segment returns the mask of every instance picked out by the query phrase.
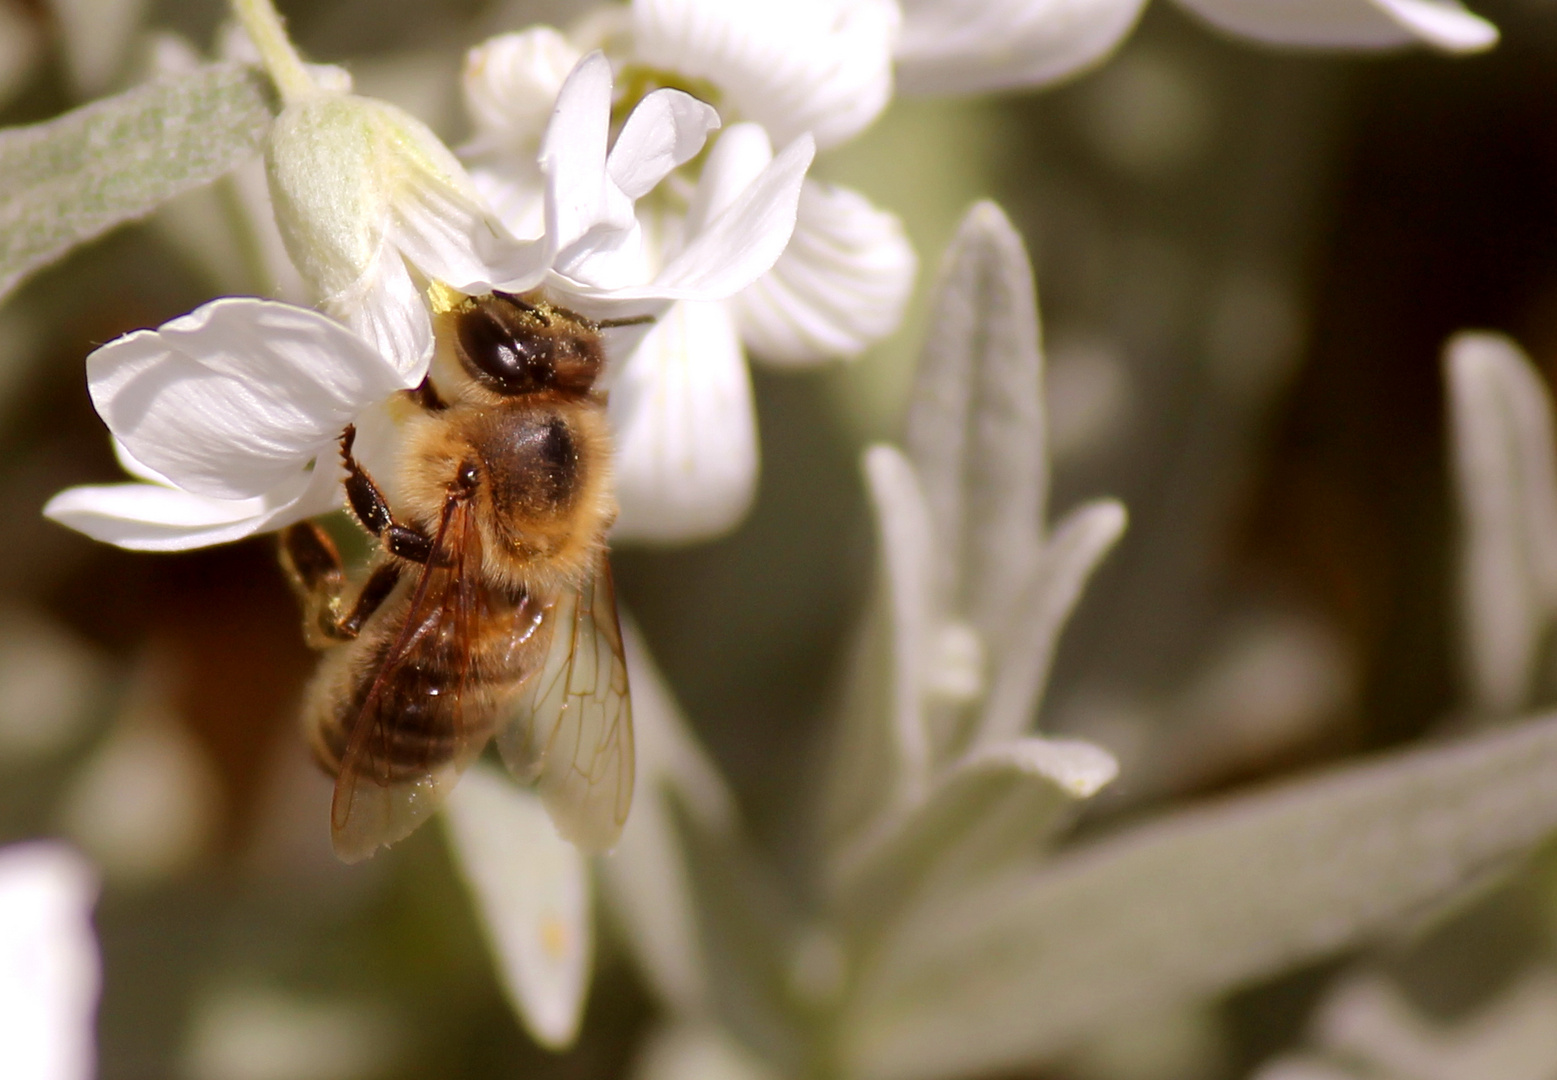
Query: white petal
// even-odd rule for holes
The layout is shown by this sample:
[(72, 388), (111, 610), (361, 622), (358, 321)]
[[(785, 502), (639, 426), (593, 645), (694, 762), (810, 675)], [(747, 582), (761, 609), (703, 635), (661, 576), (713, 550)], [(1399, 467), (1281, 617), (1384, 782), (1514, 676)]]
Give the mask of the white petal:
[(456, 862), (475, 901), (504, 987), (526, 1027), (543, 1046), (566, 1049), (578, 1035), (593, 949), (588, 867), (577, 847), (559, 837), (539, 797), (519, 787), (499, 770), (477, 763), (448, 798), (446, 817)]
[(441, 144), (433, 142), (440, 156), (434, 170), (410, 169), (396, 189), (388, 240), (422, 276), (472, 294), (489, 291), (493, 282), (504, 281), (520, 292), (539, 283), (550, 263), (553, 248), (543, 241), (520, 241), (503, 228), (481, 201), (473, 183), (454, 158)]
[(301, 475), (305, 467), (363, 409), (399, 387), (398, 372), (363, 340), (318, 312), (276, 302), (244, 298), (222, 298), (153, 330), (139, 331), (99, 348), (87, 360), (89, 388), (100, 415), (134, 458), (191, 493), (230, 500), (263, 496)]
[[(493, 281), (512, 281), (524, 289), (539, 283), (551, 254), (543, 245), (518, 242), (489, 217), (462, 165), (422, 122), (386, 102), (343, 94), (322, 94), (287, 106), (272, 126), (265, 160), (276, 220), (292, 261), (323, 303), (353, 322), (350, 307), (367, 302), (387, 309), (364, 317), (370, 324), (410, 326), (417, 318), (409, 299), (394, 252), (400, 252), (423, 276), (468, 292), (481, 292)], [(419, 332), (386, 334), (396, 361), (406, 373), (421, 369), (428, 357), (400, 351), (417, 344), (431, 345)]]
[(740, 346), (728, 313), (717, 303), (683, 302), (671, 307), (632, 354), (611, 393), (610, 412), (617, 435), (616, 460), (617, 496), (622, 510), (613, 532), (616, 539), (679, 542), (715, 537), (738, 524), (752, 501), (757, 477), (757, 447), (751, 386)]
[(688, 235), (700, 234), (713, 219), (730, 207), (773, 161), (772, 141), (760, 124), (745, 122), (724, 129), (710, 151), (688, 206), (685, 227)]
[(824, 148), (849, 140), (867, 126), (887, 103), (892, 91), (891, 51), (899, 20), (897, 6), (889, 0), (792, 0), (786, 3), (732, 3), (727, 0), (633, 0), (636, 53), (649, 65), (713, 82), (739, 117), (762, 123), (778, 142), (787, 142), (809, 131)]
[(1498, 42), (1498, 29), (1452, 0), (1305, 0), (1301, 3), (1289, 3), (1282, 0), (1181, 0), (1187, 8), (1220, 29), (1271, 44), (1295, 46), (1379, 49), (1422, 43), (1450, 52), (1468, 52), (1486, 50)]
[(776, 263), (794, 231), (803, 179), (814, 155), (814, 146), (809, 136), (803, 136), (780, 153), (735, 200), (713, 217), (668, 263), (644, 293), (674, 298), (723, 299), (752, 283)]
[(918, 94), (967, 94), (1050, 83), (1081, 71), (1107, 56), (1134, 26), (1144, 6), (1144, 0), (903, 0), (903, 28), (896, 46), (899, 83), (904, 92)]
[(855, 354), (896, 329), (913, 284), (917, 261), (898, 217), (876, 208), (858, 192), (808, 181), (802, 186), (794, 235), (772, 270), (732, 299), (744, 344), (759, 358), (778, 363), (797, 365)]
[(394, 367), (399, 388), (413, 388), (421, 382), (430, 366), (434, 345), (431, 314), (424, 294), (398, 251), (386, 243), (366, 273), (353, 289), (325, 301), (321, 306)]
[(555, 251), (566, 252), (596, 229), (627, 230), (635, 224), (631, 204), (609, 181), (605, 171), (610, 119), (612, 84), (610, 64), (602, 54), (595, 51), (581, 60), (562, 88), (542, 145), (540, 165), (547, 178), (547, 236)]
[(508, 157), (499, 162), (473, 166), (471, 170), (472, 183), (482, 199), (514, 237), (539, 238), (545, 234), (545, 178), (534, 160)]
[(188, 550), (237, 540), (327, 512), (342, 505), (343, 497), (338, 470), (319, 470), (287, 489), (269, 495), (245, 500), (218, 500), (155, 484), (137, 483), (73, 487), (57, 494), (44, 506), (44, 515), (95, 539), (131, 550), (158, 551)]
[(717, 110), (687, 94), (673, 89), (660, 89), (646, 96), (628, 118), (611, 150), (607, 163), (610, 177), (629, 199), (635, 200), (646, 194), (674, 169), (695, 157), (703, 148), (709, 133), (721, 126)]
[(535, 154), (564, 81), (583, 55), (562, 33), (550, 27), (538, 26), (523, 32), (499, 35), (470, 50), (461, 76), (465, 102), (478, 133), (469, 152), (502, 149)]
[(0, 1075), (26, 1080), (89, 1080), (95, 1073), (95, 1014), (101, 979), (99, 956), (90, 914), (98, 888), (96, 874), (85, 860), (61, 843), (31, 842), (0, 849)]

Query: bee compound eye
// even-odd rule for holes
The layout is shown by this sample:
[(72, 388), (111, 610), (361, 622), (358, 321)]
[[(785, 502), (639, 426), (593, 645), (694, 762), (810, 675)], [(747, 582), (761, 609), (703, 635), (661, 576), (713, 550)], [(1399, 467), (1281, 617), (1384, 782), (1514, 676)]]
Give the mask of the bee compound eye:
[(500, 313), (492, 303), (477, 303), (458, 317), (457, 334), (460, 355), (468, 371), (475, 377), (502, 393), (517, 394), (535, 391), (551, 385), (554, 377), (553, 344), (549, 336), (528, 327), (518, 314)]

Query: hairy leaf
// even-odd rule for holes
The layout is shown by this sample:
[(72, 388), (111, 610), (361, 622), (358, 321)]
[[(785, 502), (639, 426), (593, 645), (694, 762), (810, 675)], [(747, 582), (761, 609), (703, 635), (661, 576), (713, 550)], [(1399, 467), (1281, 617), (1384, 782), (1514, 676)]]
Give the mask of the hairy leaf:
[(1108, 1019), (1189, 996), (1214, 993), (1358, 943), (1529, 849), (1557, 826), (1557, 718), (1548, 718), (1449, 746), (1424, 749), (1176, 815), (1088, 846), (951, 902), (926, 906), (894, 927), (892, 942), (860, 977), (841, 1052), (849, 1075), (868, 1080), (919, 1080), (1013, 1068), (1047, 1058)]
[(272, 116), (272, 101), (262, 79), (248, 68), (232, 64), (212, 64), (186, 74), (159, 79), (112, 98), (93, 103), (44, 123), (0, 132), (0, 296), (4, 296), (27, 275), (114, 226), (145, 216), (174, 195), (214, 180), (258, 152)]

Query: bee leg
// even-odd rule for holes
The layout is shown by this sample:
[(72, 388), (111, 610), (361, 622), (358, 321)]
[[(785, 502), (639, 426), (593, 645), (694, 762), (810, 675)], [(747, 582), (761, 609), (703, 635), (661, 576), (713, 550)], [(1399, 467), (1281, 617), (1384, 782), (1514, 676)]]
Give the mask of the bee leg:
[(413, 401), (425, 410), (431, 412), (441, 411), (447, 408), (447, 404), (433, 385), (429, 376), (424, 378), (417, 387), (406, 392)]
[(427, 563), (432, 556), (433, 540), (420, 530), (394, 521), (388, 504), (380, 489), (351, 454), (356, 433), (354, 425), (348, 425), (340, 440), (342, 457), (347, 476), (345, 487), (349, 505), (362, 527), (380, 539), (388, 551), (397, 556), (418, 563)]
[(339, 639), (348, 640), (356, 637), (367, 620), (383, 604), (400, 580), (401, 572), (400, 565), (392, 561), (385, 561), (374, 570), (363, 584), (350, 611), (335, 621), (332, 634)]
[(386, 562), (377, 567), (362, 585), (350, 610), (342, 614), (346, 576), (337, 550), (327, 533), (311, 521), (288, 526), (281, 534), (281, 563), (305, 607), (305, 636), (314, 648), (324, 648), (334, 643), (356, 638), (367, 620), (385, 601), (401, 577), (398, 563)]
[(304, 608), (304, 629), (309, 645), (322, 649), (338, 636), (332, 632), (339, 619), (339, 611), (345, 580), (341, 559), (333, 542), (319, 525), (307, 521), (288, 526), (280, 535), (280, 562)]

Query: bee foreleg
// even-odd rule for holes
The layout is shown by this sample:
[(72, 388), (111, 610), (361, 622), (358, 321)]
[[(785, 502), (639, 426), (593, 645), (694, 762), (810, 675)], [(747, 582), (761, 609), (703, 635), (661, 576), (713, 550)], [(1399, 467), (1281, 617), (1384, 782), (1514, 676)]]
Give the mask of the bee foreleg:
[(341, 438), (341, 453), (347, 476), (344, 485), (350, 507), (363, 528), (379, 538), (393, 555), (423, 564), (432, 557), (433, 540), (419, 529), (396, 522), (381, 490), (351, 453), (356, 433), (354, 425), (348, 425)]

